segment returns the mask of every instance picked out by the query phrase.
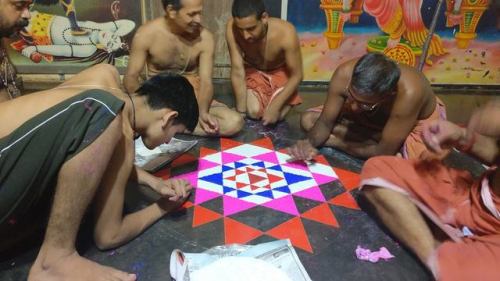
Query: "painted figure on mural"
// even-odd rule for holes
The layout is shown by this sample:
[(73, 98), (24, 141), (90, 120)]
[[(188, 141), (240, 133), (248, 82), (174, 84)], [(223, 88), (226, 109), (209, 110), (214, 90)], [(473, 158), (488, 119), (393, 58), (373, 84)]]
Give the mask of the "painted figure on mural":
[(134, 30), (135, 24), (133, 21), (125, 19), (101, 23), (90, 21), (79, 21), (78, 26), (87, 33), (77, 36), (73, 35), (71, 20), (65, 17), (33, 11), (30, 23), (21, 33), (21, 39), (11, 44), (12, 48), (22, 53), (23, 56), (30, 58), (33, 62), (38, 63), (43, 59), (52, 63), (54, 57), (85, 58), (89, 61), (113, 63), (115, 58), (125, 53), (128, 49), (127, 44), (122, 41), (122, 37), (128, 34)]
[[(387, 43), (387, 48), (395, 48), (402, 38), (407, 40), (412, 47), (422, 47), (429, 32), (422, 19), (421, 10), (423, 0), (365, 0), (364, 5), (364, 10), (369, 14), (375, 17), (377, 24), (381, 30), (389, 35)], [(447, 53), (439, 36), (435, 34), (432, 39), (429, 50), (429, 56), (434, 55), (439, 56)]]
[(458, 32), (454, 32), (455, 39), (458, 47), (464, 49), (469, 46), (469, 42), (474, 40), (477, 36), (476, 30), (480, 19), (488, 7), (489, 5), (489, 0), (446, 0), (447, 8), (446, 13), (446, 26), (449, 27), (458, 26), (459, 28)]
[(53, 5), (59, 3), (63, 8), (66, 15), (70, 22), (71, 26), (71, 33), (76, 36), (80, 35), (84, 35), (88, 32), (87, 31), (81, 28), (78, 23), (76, 15), (76, 11), (75, 7), (74, 0), (35, 0), (34, 2), (35, 4), (46, 5)]

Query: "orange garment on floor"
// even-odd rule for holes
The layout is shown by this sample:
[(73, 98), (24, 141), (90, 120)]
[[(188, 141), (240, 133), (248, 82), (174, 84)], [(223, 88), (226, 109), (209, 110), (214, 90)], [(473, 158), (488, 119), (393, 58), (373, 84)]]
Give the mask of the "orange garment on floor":
[[(446, 120), (446, 109), (444, 103), (436, 96), (436, 107), (433, 113), (427, 118), (423, 120), (417, 120), (417, 123), (406, 139), (401, 148), (400, 152), (405, 159), (420, 159), (423, 153), (428, 150), (423, 140), (422, 132), (424, 125), (432, 121), (441, 119), (442, 120)], [(306, 111), (313, 112), (322, 112), (324, 106), (318, 106), (309, 109)], [(342, 110), (349, 110), (350, 107), (344, 106)], [(355, 113), (350, 113), (351, 115), (355, 115)], [(364, 124), (359, 124), (362, 126)]]
[[(270, 103), (283, 89), (289, 78), (285, 67), (282, 67), (275, 70), (265, 72), (251, 67), (245, 67), (246, 81), (246, 87), (254, 92), (260, 104), (260, 110), (259, 115), (262, 115), (264, 111)], [(301, 103), (302, 101), (296, 90), (289, 99), (288, 104), (293, 106)]]
[[(184, 74), (183, 76), (188, 80), (193, 87), (197, 100), (199, 100), (199, 96), (201, 88), (201, 81), (199, 75), (195, 74)], [(210, 107), (213, 107), (226, 106), (226, 105), (214, 99), (212, 99), (212, 101), (210, 105)]]
[[(429, 260), (427, 264), (434, 274), (437, 280), (444, 281), (489, 281), (500, 280), (500, 199), (492, 192), (488, 182), (488, 176), (493, 170), (488, 171), (479, 179), (473, 179), (469, 172), (450, 168), (437, 160), (431, 162), (414, 160), (407, 160), (392, 156), (380, 156), (369, 159), (365, 164), (361, 174), (361, 187), (372, 186), (390, 189), (405, 195), (434, 223), (451, 238), (438, 246), (434, 254)], [(464, 236), (464, 226), (472, 232), (473, 236)]]

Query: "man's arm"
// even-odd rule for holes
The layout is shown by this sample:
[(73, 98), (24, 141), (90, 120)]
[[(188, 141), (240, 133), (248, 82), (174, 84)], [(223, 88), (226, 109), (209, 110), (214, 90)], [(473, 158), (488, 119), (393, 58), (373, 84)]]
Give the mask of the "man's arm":
[[(138, 235), (158, 219), (167, 213), (169, 209), (165, 207), (165, 197), (147, 207), (139, 211), (123, 216), (123, 208), (126, 185), (133, 167), (134, 152), (132, 140), (126, 140), (123, 136), (115, 149), (107, 169), (101, 182), (102, 188), (96, 196), (96, 224), (94, 232), (94, 236), (98, 247), (102, 249), (116, 247), (132, 239)], [(189, 188), (177, 187), (177, 189), (181, 189), (177, 193), (185, 193)]]
[(150, 42), (150, 36), (145, 32), (143, 28), (139, 28), (139, 29), (134, 36), (132, 43), (127, 70), (123, 82), (125, 88), (128, 93), (133, 93), (139, 88), (140, 84), (139, 79), (140, 75), (144, 68), (146, 64)]
[(199, 112), (200, 118), (200, 125), (204, 131), (210, 134), (217, 133), (219, 129), (219, 125), (216, 119), (212, 116), (209, 113), (210, 106), (213, 98), (213, 91), (212, 76), (214, 57), (214, 52), (215, 44), (212, 33), (205, 29), (202, 34), (203, 48), (200, 54), (199, 65), (200, 87), (200, 93), (198, 97)]
[(367, 158), (378, 155), (395, 155), (399, 150), (407, 137), (416, 125), (419, 112), (423, 101), (418, 94), (407, 93), (403, 95), (398, 94), (389, 118), (383, 129), (381, 138), (379, 142), (375, 144), (366, 145), (366, 143), (351, 142), (343, 141), (336, 139), (334, 141), (339, 141), (333, 145), (357, 157)]
[(322, 146), (327, 141), (331, 134), (333, 128), (343, 106), (345, 99), (343, 96), (345, 89), (349, 80), (349, 76), (345, 71), (345, 65), (341, 65), (334, 73), (330, 81), (327, 99), (320, 115), (316, 122), (307, 135), (308, 140), (312, 146), (317, 147)]
[(231, 81), (236, 101), (236, 107), (237, 111), (242, 113), (246, 112), (246, 101), (247, 97), (245, 75), (244, 62), (234, 36), (233, 29), (233, 19), (230, 19), (226, 26), (226, 39), (229, 51), (231, 62)]
[(273, 118), (274, 120), (268, 120), (271, 124), (278, 120), (281, 109), (297, 89), (303, 77), (302, 60), (300, 49), (300, 45), (298, 37), (294, 27), (290, 24), (287, 24), (288, 31), (286, 35), (283, 36), (283, 46), (285, 57), (285, 61), (288, 72), (290, 76), (281, 93), (272, 100), (263, 116), (263, 121), (266, 122), (266, 112), (273, 112), (275, 116)]
[(349, 80), (349, 74), (345, 69), (347, 64), (342, 64), (337, 69), (332, 76), (329, 86), (327, 99), (320, 115), (314, 125), (308, 133), (306, 139), (299, 141), (287, 150), (292, 157), (289, 161), (302, 160), (311, 160), (318, 153), (316, 147), (322, 146), (328, 139), (331, 135), (332, 130), (339, 115), (345, 101), (342, 95)]

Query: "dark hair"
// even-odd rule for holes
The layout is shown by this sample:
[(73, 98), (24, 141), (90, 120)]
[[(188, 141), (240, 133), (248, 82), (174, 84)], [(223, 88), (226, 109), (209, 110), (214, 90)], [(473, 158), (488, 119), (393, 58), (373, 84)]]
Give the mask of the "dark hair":
[(234, 0), (232, 7), (232, 16), (238, 18), (244, 18), (250, 16), (255, 15), (258, 20), (260, 20), (262, 16), (262, 15), (266, 10), (266, 8), (262, 0)]
[(163, 8), (166, 9), (168, 5), (172, 5), (172, 8), (177, 11), (181, 9), (182, 7), (181, 0), (162, 0)]
[(160, 73), (144, 82), (136, 92), (141, 96), (146, 96), (148, 106), (153, 110), (167, 108), (178, 112), (178, 116), (176, 118), (176, 122), (183, 124), (189, 131), (193, 131), (197, 124), (199, 116), (198, 105), (193, 88), (189, 81), (181, 75), (168, 73)]
[(400, 69), (394, 61), (379, 53), (368, 53), (360, 58), (357, 62), (354, 68), (351, 80), (351, 87), (357, 92), (361, 94), (374, 95), (380, 95), (389, 93), (396, 88), (400, 75)]

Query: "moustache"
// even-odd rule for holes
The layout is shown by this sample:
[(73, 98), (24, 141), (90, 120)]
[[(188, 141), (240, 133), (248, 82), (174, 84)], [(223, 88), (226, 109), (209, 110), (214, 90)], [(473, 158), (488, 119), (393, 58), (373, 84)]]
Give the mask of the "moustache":
[(22, 19), (18, 21), (15, 26), (21, 28), (23, 28), (29, 25), (29, 20), (27, 19)]

